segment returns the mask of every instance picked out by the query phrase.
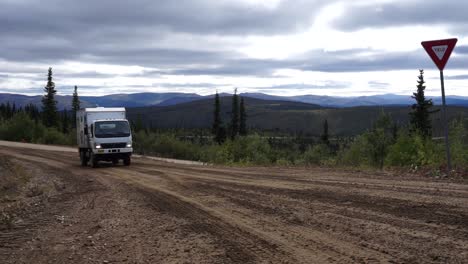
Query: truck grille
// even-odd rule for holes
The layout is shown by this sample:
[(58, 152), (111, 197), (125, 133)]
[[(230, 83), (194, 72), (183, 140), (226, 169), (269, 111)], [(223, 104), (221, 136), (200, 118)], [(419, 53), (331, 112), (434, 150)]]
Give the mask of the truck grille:
[(118, 148), (125, 148), (127, 144), (125, 143), (102, 143), (101, 146), (101, 148), (105, 149)]

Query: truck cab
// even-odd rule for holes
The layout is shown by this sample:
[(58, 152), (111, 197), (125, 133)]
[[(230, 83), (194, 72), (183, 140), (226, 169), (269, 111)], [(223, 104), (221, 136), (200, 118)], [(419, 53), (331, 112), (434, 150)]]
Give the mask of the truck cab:
[(97, 108), (86, 108), (82, 109), (77, 112), (77, 138), (79, 149), (79, 154), (82, 166), (87, 166), (88, 162), (91, 162), (92, 167), (97, 167), (99, 161), (110, 161), (116, 164), (123, 159), (123, 164), (128, 166), (131, 162), (131, 155), (133, 151), (132, 144), (132, 138), (130, 126), (128, 121), (125, 117), (125, 108), (107, 108), (99, 107)]

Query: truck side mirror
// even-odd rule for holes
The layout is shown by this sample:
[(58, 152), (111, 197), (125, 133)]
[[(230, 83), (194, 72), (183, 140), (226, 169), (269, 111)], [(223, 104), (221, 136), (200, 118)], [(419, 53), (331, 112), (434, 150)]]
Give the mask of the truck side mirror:
[(85, 125), (84, 130), (84, 134), (87, 135), (88, 135), (88, 127), (89, 126)]

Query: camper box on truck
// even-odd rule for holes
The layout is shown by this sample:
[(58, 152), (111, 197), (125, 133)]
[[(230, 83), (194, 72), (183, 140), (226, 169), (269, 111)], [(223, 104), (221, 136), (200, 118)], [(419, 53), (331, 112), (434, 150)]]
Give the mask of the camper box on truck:
[(87, 166), (89, 161), (93, 167), (97, 167), (99, 161), (110, 161), (116, 164), (121, 160), (123, 160), (124, 165), (130, 166), (132, 150), (132, 138), (130, 126), (126, 116), (125, 108), (110, 108), (98, 107), (96, 108), (85, 108), (78, 111), (76, 116), (77, 130), (77, 138), (79, 154), (82, 166)]

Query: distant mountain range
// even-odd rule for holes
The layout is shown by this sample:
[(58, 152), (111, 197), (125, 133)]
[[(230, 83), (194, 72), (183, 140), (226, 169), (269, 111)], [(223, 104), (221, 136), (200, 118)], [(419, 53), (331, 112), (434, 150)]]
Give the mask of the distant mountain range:
[[(250, 129), (264, 132), (268, 131), (276, 133), (298, 134), (318, 136), (322, 133), (324, 120), (328, 121), (330, 133), (335, 136), (346, 136), (359, 134), (371, 128), (382, 112), (390, 114), (393, 120), (400, 126), (407, 125), (411, 106), (364, 106), (340, 108), (325, 107), (313, 104), (282, 100), (272, 100), (258, 99), (245, 96), (245, 102), (247, 113), (247, 124)], [(148, 127), (163, 128), (169, 129), (176, 128), (182, 129), (205, 128), (211, 127), (213, 116), (213, 100), (208, 98), (167, 106), (155, 106), (131, 108), (127, 108), (127, 115), (130, 120), (136, 123), (140, 122)], [(226, 126), (229, 121), (231, 110), (231, 96), (224, 96), (220, 98), (221, 108), (221, 118)], [(468, 107), (454, 106), (449, 106), (447, 116), (449, 120), (462, 116), (468, 116)], [(432, 115), (434, 136), (442, 136), (441, 110)], [(435, 110), (441, 108), (436, 105)]]
[[(353, 97), (344, 97), (313, 95), (283, 96), (277, 96), (260, 93), (241, 93), (240, 95), (244, 97), (266, 100), (300, 102), (328, 107), (341, 108), (359, 106), (407, 106), (413, 104), (415, 100), (408, 96), (389, 94)], [(91, 107), (95, 106), (110, 107), (117, 107), (115, 106), (128, 107), (161, 106), (168, 106), (211, 98), (214, 95), (203, 96), (193, 93), (136, 93), (132, 94), (114, 94), (102, 96), (81, 96), (80, 99), (83, 107)], [(42, 96), (29, 96), (17, 94), (0, 93), (0, 104), (8, 102), (15, 103), (18, 108), (30, 103), (40, 106)], [(446, 99), (448, 105), (459, 106), (468, 106), (468, 97), (454, 96), (448, 96)], [(57, 95), (58, 109), (71, 108), (71, 96), (63, 96)], [(439, 105), (441, 102), (441, 97), (432, 97), (434, 104)], [(231, 96), (228, 94), (220, 94), (221, 97), (226, 96)]]
[[(408, 121), (408, 114), (414, 101), (411, 97), (389, 94), (385, 95), (354, 97), (349, 98), (311, 95), (284, 97), (257, 93), (245, 93), (240, 95), (245, 99), (249, 128), (261, 131), (284, 132), (291, 134), (303, 133), (316, 136), (321, 134), (323, 121), (327, 118), (331, 134), (341, 136), (356, 135), (370, 128), (382, 111), (391, 115), (393, 120), (400, 125), (405, 125)], [(150, 127), (167, 128), (207, 128), (211, 127), (213, 108), (213, 95), (205, 96), (183, 93), (140, 93), (136, 94), (119, 94), (95, 97), (87, 96), (80, 97), (83, 108), (96, 106), (111, 107), (122, 106), (127, 108), (128, 118), (135, 123), (141, 121), (145, 125)], [(468, 116), (468, 97), (450, 97), (446, 98), (449, 104), (448, 115), (449, 120), (461, 116)], [(0, 94), (0, 103), (8, 102), (13, 103), (18, 107), (31, 103), (41, 105), (41, 96), (27, 96), (15, 94)], [(221, 115), (226, 125), (230, 117), (232, 95), (226, 94), (220, 94), (221, 100)], [(434, 136), (442, 136), (441, 111), (432, 115)], [(70, 110), (71, 96), (57, 96), (59, 110), (66, 108)], [(433, 98), (436, 105), (440, 103), (440, 98)], [(437, 105), (434, 109), (440, 109)]]

